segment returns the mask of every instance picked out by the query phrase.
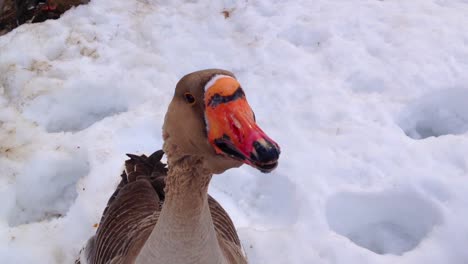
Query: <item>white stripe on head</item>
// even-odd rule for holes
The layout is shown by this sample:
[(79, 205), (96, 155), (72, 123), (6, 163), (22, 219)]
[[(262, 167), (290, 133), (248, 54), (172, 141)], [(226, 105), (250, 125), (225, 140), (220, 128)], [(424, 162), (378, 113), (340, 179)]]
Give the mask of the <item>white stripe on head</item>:
[(232, 76), (220, 74), (217, 74), (213, 76), (206, 84), (204, 88), (205, 91), (215, 84), (217, 80), (221, 79), (222, 78), (228, 78), (235, 79)]

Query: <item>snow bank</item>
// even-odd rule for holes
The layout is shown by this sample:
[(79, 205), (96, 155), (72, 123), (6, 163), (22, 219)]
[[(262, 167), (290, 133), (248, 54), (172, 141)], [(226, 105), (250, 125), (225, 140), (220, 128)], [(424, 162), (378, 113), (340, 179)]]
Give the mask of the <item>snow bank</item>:
[(280, 166), (273, 174), (265, 175), (245, 166), (214, 178), (210, 191), (232, 216), (251, 263), (358, 263), (381, 264), (397, 263), (464, 264), (468, 259), (468, 210), (468, 122), (467, 88), (468, 54), (468, 3), (464, 1), (216, 1), (96, 0), (87, 5), (72, 9), (58, 20), (20, 27), (0, 38), (0, 197), (3, 203), (0, 209), (0, 263), (71, 263), (88, 237), (93, 234), (107, 200), (117, 184), (125, 153), (149, 153), (161, 147), (161, 124), (176, 83), (184, 74), (200, 69), (218, 67), (233, 71), (241, 82), (260, 124), (282, 147)]

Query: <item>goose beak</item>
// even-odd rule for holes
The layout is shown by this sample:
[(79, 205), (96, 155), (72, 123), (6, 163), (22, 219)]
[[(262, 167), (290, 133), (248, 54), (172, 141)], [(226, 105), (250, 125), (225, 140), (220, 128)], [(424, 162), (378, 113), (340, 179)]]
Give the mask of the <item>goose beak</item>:
[(266, 135), (256, 123), (254, 115), (242, 89), (236, 80), (232, 78), (227, 77), (219, 79), (205, 91), (205, 118), (207, 123), (208, 139), (210, 143), (214, 148), (217, 154), (224, 155), (243, 162), (263, 172), (270, 172), (277, 167), (280, 153), (280, 148), (276, 142)]

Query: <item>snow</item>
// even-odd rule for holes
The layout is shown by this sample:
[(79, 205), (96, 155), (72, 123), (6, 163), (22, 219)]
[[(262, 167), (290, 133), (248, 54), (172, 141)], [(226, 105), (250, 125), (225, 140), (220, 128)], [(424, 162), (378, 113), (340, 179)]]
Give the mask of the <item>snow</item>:
[(463, 134), (468, 131), (468, 109), (465, 101), (468, 97), (468, 89), (458, 88), (450, 88), (428, 94), (416, 100), (411, 104), (404, 113), (401, 122), (401, 126), (409, 137), (416, 139), (427, 138), (432, 136), (436, 137), (451, 134)]
[(183, 75), (196, 70), (215, 67), (230, 70), (236, 74), (263, 130), (281, 145), (282, 152), (279, 168), (267, 176), (245, 165), (214, 178), (209, 191), (231, 214), (251, 263), (276, 263), (463, 264), (468, 262), (468, 184), (468, 30), (468, 2), (463, 0), (363, 1), (268, 1), (94, 0), (88, 5), (72, 9), (58, 20), (21, 26), (0, 39), (0, 263), (72, 263), (79, 250), (93, 233), (107, 200), (117, 185), (125, 153), (149, 153), (162, 147), (161, 124), (176, 83)]

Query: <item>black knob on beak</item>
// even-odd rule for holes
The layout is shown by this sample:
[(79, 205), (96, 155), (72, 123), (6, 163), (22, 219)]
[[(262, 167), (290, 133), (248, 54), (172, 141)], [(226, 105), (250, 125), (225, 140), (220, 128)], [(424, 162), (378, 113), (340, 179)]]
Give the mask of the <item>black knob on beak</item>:
[(252, 158), (257, 161), (263, 163), (269, 163), (277, 161), (279, 157), (280, 151), (277, 145), (269, 141), (264, 139), (256, 140), (253, 144), (254, 150), (255, 148), (256, 155), (251, 155), (253, 156)]

